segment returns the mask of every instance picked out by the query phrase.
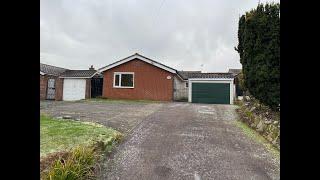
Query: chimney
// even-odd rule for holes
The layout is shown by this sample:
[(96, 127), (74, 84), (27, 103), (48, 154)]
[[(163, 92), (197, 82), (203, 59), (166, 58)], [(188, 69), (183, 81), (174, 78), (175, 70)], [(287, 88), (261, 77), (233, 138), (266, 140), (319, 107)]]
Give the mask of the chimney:
[(90, 66), (89, 70), (95, 70), (92, 64), (91, 67)]

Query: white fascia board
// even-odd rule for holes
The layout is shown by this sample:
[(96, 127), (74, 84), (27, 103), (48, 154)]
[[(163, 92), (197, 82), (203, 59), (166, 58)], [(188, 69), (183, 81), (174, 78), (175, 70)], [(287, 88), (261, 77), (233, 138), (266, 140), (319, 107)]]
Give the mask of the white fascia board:
[(188, 102), (190, 102), (191, 104), (192, 100), (192, 80), (191, 82), (189, 78), (188, 83)]
[(233, 78), (190, 78), (187, 80), (192, 81), (232, 81), (235, 79)]
[(185, 82), (189, 81), (188, 80), (184, 80), (178, 73), (176, 73), (179, 78), (180, 79)]
[(101, 72), (97, 71), (91, 76), (90, 77), (90, 78), (94, 77), (94, 76), (99, 73)]
[(134, 59), (139, 59), (150, 64), (165, 70), (172, 73), (176, 74), (176, 70), (174, 70), (172, 69), (155, 62), (152, 61), (146, 58), (142, 57), (138, 55), (134, 55), (134, 56), (129, 57), (118, 62), (114, 64), (107, 66), (98, 70), (101, 72), (103, 72), (107, 70), (120, 65), (130, 61)]

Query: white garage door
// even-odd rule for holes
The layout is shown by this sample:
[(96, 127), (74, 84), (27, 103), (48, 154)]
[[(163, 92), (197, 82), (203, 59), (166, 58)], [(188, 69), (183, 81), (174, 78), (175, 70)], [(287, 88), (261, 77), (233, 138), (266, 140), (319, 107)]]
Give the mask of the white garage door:
[(63, 100), (68, 101), (78, 100), (85, 99), (86, 81), (85, 79), (64, 79), (63, 92)]

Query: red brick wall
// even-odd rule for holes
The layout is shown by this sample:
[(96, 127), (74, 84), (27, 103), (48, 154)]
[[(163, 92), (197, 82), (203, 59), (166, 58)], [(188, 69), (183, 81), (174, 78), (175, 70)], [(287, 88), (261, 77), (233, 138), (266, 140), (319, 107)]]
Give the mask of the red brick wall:
[(63, 79), (61, 79), (55, 76), (45, 75), (40, 75), (40, 100), (45, 100), (47, 96), (47, 87), (48, 79), (55, 79), (55, 100), (62, 100), (63, 90)]
[(48, 78), (47, 80), (47, 76), (40, 75), (40, 100), (45, 100), (46, 98), (47, 82)]
[[(136, 59), (126, 63), (108, 70), (104, 72), (103, 92), (102, 96), (107, 98), (122, 99), (137, 99), (154, 100), (169, 101), (173, 100), (173, 74), (169, 72), (149, 64), (140, 60)], [(134, 88), (113, 88), (113, 82), (114, 72), (134, 72)], [(167, 76), (171, 76), (171, 79), (167, 79)]]

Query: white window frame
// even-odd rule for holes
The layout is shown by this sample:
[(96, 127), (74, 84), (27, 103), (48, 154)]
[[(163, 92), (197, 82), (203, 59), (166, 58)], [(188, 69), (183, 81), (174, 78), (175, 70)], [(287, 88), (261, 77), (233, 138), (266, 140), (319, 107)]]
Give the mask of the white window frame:
[[(134, 72), (114, 72), (113, 81), (113, 88), (134, 88)], [(121, 78), (122, 74), (132, 74), (133, 76), (133, 85), (132, 87), (122, 86), (121, 85)], [(116, 86), (115, 83), (116, 77), (115, 79), (116, 75), (119, 75), (119, 86)]]

